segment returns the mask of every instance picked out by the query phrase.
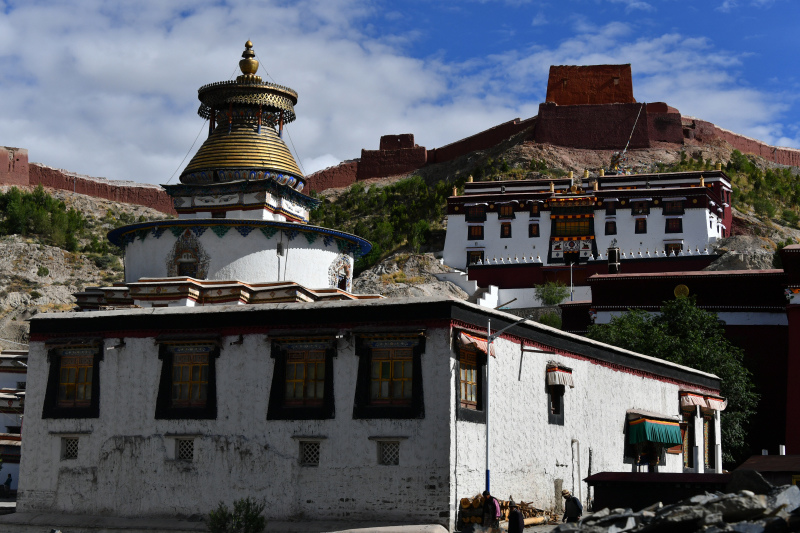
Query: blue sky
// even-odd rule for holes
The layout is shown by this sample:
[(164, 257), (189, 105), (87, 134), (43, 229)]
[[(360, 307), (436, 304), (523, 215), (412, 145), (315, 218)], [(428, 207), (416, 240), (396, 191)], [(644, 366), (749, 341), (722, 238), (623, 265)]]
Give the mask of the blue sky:
[(682, 112), (772, 144), (800, 148), (800, 31), (800, 2), (793, 0), (564, 0), (544, 2), (529, 0), (424, 0), (386, 1), (344, 0), (259, 1), (249, 0), (140, 0), (136, 2), (105, 2), (98, 0), (0, 0), (0, 97), (3, 103), (0, 145), (28, 148), (30, 160), (89, 175), (164, 184), (203, 140), (203, 121), (196, 115), (198, 86), (233, 76), (245, 40), (251, 39), (262, 65), (261, 75), (298, 91), (297, 121), (289, 126), (290, 145), (306, 173), (358, 156), (361, 148), (376, 149), (382, 134), (414, 133), (417, 142), (432, 149), (514, 118), (534, 117), (545, 93), (548, 68), (553, 64), (631, 63), (637, 101), (665, 101)]

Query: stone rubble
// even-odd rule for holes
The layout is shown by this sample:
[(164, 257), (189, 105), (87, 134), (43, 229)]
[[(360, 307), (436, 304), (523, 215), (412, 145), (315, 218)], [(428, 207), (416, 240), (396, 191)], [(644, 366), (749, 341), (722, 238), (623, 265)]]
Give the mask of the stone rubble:
[(730, 532), (751, 533), (779, 533), (800, 530), (800, 489), (793, 485), (773, 487), (761, 479), (748, 485), (765, 489), (761, 495), (749, 490), (741, 490), (731, 493), (706, 493), (666, 506), (659, 503), (634, 513), (631, 509), (604, 509), (584, 517), (579, 523), (563, 524), (552, 531), (564, 533), (623, 533), (688, 533), (693, 532), (716, 533)]

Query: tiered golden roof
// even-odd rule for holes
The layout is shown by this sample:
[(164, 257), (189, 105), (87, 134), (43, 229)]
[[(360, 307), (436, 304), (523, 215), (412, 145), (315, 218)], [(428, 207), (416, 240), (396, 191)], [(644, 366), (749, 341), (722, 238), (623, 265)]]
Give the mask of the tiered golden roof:
[(197, 114), (211, 121), (209, 136), (181, 174), (180, 181), (187, 184), (199, 184), (250, 179), (273, 179), (298, 191), (303, 191), (304, 179), (289, 149), (275, 130), (294, 120), (294, 106), (297, 102), (297, 93), (290, 88), (266, 82), (256, 75), (259, 64), (255, 57), (251, 41), (247, 42), (239, 64), (242, 74), (234, 80), (214, 83), (200, 87), (198, 94), (201, 104)]

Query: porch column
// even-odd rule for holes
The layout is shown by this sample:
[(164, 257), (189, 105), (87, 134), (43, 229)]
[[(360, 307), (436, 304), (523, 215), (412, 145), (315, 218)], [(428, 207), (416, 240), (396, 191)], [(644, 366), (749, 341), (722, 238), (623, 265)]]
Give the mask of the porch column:
[(715, 473), (722, 473), (722, 456), (721, 433), (721, 418), (719, 410), (714, 410), (714, 431), (715, 439), (714, 456), (715, 460), (714, 463)]
[(694, 438), (695, 444), (694, 449), (695, 471), (697, 473), (704, 473), (704, 467), (705, 459), (704, 452), (705, 448), (703, 426), (703, 420), (700, 406), (698, 404), (695, 408), (694, 421), (693, 419), (694, 429)]

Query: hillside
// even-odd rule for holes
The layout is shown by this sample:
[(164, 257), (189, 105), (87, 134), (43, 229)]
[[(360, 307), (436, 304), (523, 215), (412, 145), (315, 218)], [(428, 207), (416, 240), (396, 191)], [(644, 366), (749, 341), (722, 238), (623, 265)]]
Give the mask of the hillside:
[[(72, 294), (90, 286), (106, 285), (123, 280), (123, 271), (119, 249), (107, 242), (105, 235), (110, 229), (137, 221), (165, 218), (164, 213), (138, 205), (116, 202), (61, 190), (46, 189), (42, 191), (63, 204), (65, 212), (73, 209), (81, 215), (83, 227), (74, 234), (75, 242), (55, 247), (52, 235), (35, 232), (29, 227), (25, 229), (26, 235), (13, 234), (0, 237), (0, 348), (20, 347), (15, 343), (26, 343), (29, 331), (27, 319), (39, 312), (61, 312), (73, 309), (75, 300)], [(0, 187), (3, 199), (7, 199), (11, 187)], [(8, 205), (4, 205), (3, 222), (8, 222)], [(4, 233), (9, 228), (2, 227)]]

